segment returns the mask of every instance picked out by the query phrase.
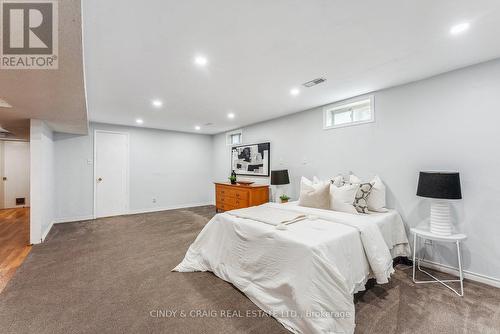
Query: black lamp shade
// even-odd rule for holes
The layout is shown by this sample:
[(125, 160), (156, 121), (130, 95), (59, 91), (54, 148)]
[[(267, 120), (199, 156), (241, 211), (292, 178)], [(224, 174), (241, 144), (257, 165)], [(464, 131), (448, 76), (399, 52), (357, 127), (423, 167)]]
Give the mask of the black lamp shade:
[(439, 199), (460, 199), (462, 198), (459, 172), (420, 172), (417, 191), (417, 196)]
[(271, 171), (271, 185), (282, 185), (291, 183), (289, 181), (289, 179), (288, 170), (273, 170), (275, 171)]

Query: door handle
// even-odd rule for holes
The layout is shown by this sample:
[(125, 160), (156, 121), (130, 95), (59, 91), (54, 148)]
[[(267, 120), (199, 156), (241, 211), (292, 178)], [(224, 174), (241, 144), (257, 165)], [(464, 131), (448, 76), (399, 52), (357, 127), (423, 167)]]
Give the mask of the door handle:
[(102, 182), (102, 178), (100, 176), (97, 180), (98, 182)]
[(3, 181), (7, 181), (7, 177), (3, 177), (3, 179), (2, 177)]

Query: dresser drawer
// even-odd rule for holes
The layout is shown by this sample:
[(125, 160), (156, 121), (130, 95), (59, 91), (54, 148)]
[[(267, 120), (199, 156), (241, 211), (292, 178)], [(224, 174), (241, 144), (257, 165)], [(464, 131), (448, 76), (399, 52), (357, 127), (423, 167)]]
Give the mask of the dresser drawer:
[(237, 208), (230, 205), (219, 202), (217, 202), (216, 208), (218, 209), (216, 210), (228, 211), (236, 209)]
[(269, 189), (267, 185), (248, 185), (250, 186), (235, 185), (228, 183), (215, 183), (216, 206), (217, 210), (226, 211), (258, 205), (268, 202)]
[(248, 201), (246, 200), (236, 198), (232, 197), (220, 196), (222, 197), (217, 197), (217, 203), (225, 204), (228, 205), (239, 208), (248, 206)]
[(244, 190), (234, 189), (227, 187), (218, 187), (217, 190), (217, 197), (230, 197), (244, 200), (248, 200), (248, 191)]

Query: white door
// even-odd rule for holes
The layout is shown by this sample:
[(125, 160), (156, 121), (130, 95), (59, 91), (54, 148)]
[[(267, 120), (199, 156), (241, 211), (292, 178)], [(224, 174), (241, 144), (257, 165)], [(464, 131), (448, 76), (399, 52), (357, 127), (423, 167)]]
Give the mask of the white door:
[(128, 134), (122, 133), (100, 131), (96, 130), (95, 136), (95, 217), (104, 217), (125, 214), (128, 212)]
[[(29, 206), (30, 194), (30, 160), (29, 143), (25, 142), (11, 142), (7, 141), (3, 143), (3, 170), (2, 181), (4, 188), (3, 194), (4, 200), (4, 208), (11, 208)], [(16, 199), (24, 198), (24, 204), (16, 204)]]
[(2, 209), (5, 207), (4, 198), (4, 191), (5, 185), (4, 187), (5, 182), (4, 177), (5, 179), (4, 168), (4, 142), (0, 140), (0, 209)]

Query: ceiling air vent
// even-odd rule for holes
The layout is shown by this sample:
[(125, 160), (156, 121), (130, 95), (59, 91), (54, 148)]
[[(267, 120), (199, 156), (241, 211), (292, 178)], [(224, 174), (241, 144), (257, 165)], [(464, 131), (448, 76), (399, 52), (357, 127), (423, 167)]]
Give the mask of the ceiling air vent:
[(308, 87), (306, 88), (312, 87), (321, 83), (325, 82), (327, 80), (324, 78), (316, 78), (318, 79), (314, 79), (305, 83), (303, 83), (303, 86)]

